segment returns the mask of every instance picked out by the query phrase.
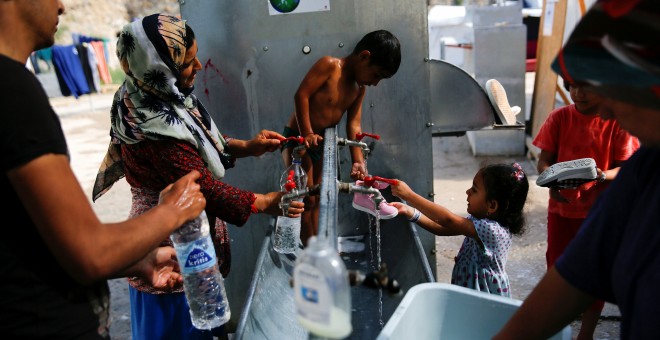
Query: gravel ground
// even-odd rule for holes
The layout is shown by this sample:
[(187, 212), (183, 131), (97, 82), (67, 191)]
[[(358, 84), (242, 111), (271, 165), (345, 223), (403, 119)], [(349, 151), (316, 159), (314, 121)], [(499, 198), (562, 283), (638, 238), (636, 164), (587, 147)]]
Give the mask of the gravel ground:
[[(534, 185), (536, 177), (535, 165), (526, 157), (473, 157), (466, 137), (434, 137), (433, 141), (435, 201), (458, 214), (466, 214), (466, 199), (465, 190), (470, 186), (473, 177), (482, 162), (519, 162), (528, 175), (530, 182), (530, 191), (526, 207), (528, 227), (526, 233), (515, 239), (508, 261), (507, 268), (511, 281), (514, 298), (522, 300), (527, 296), (545, 272), (546, 219), (547, 190)], [(111, 94), (85, 95), (77, 100), (68, 97), (51, 99), (51, 102), (60, 116), (70, 149), (73, 168), (83, 188), (90, 198), (94, 179), (109, 142), (109, 106)], [(124, 279), (110, 280), (112, 316), (111, 337), (118, 340), (131, 339), (127, 284)], [(119, 221), (126, 218), (130, 205), (130, 194), (128, 184), (122, 179), (109, 192), (94, 203), (93, 207), (103, 222)], [(462, 237), (438, 237), (436, 242), (437, 258), (437, 282), (449, 282), (454, 257), (462, 241)], [(616, 306), (607, 304), (595, 335), (596, 339), (619, 339), (619, 311)], [(573, 325), (573, 336), (577, 335), (579, 321), (575, 321)]]

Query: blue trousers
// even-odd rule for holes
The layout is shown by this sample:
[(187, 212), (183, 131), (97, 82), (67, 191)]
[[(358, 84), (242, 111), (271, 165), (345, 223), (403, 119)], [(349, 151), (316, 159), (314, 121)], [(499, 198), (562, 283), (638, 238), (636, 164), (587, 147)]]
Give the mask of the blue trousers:
[(184, 293), (164, 294), (153, 294), (141, 292), (135, 289), (129, 285), (129, 292), (131, 315), (131, 323), (132, 339), (137, 340), (213, 340), (213, 336), (222, 336), (224, 329), (222, 326), (212, 330), (199, 330), (192, 325), (188, 304)]

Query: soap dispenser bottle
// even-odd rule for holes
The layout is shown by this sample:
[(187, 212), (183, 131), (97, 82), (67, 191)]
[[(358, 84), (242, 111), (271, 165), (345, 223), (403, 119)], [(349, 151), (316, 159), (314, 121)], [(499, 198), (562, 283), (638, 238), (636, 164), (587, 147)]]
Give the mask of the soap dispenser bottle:
[(308, 239), (308, 245), (296, 262), (293, 275), (294, 287), (294, 298), (297, 319), (301, 325), (311, 333), (317, 336), (333, 339), (341, 339), (347, 337), (352, 332), (351, 317), (351, 296), (349, 278), (345, 265), (334, 248), (329, 243), (326, 239), (321, 239), (313, 236)]

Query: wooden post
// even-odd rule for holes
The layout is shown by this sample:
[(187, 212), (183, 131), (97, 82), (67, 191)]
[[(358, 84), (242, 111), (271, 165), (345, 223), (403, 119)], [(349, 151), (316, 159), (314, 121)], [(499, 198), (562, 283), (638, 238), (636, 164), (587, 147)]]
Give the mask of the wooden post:
[(565, 26), (567, 6), (567, 0), (545, 0), (543, 6), (543, 12), (540, 23), (536, 59), (536, 70), (534, 88), (532, 99), (532, 108), (530, 114), (532, 123), (531, 130), (527, 132), (534, 138), (550, 112), (554, 109), (558, 75), (551, 68), (551, 64), (562, 46)]

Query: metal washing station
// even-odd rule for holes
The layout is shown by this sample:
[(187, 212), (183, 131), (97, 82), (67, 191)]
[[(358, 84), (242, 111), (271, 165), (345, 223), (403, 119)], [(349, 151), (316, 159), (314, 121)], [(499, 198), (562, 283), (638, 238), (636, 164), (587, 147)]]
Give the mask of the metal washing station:
[[(368, 169), (370, 174), (386, 178), (403, 178), (415, 191), (433, 199), (432, 136), (457, 135), (476, 130), (522, 129), (525, 125), (503, 125), (481, 85), (469, 74), (452, 64), (428, 59), (427, 0), (307, 0), (306, 4), (329, 3), (329, 7), (297, 13), (273, 14), (270, 4), (276, 0), (244, 1), (180, 0), (181, 14), (195, 30), (199, 48), (198, 56), (204, 67), (197, 76), (196, 92), (225, 135), (249, 140), (263, 128), (281, 132), (294, 108), (293, 96), (301, 79), (316, 60), (325, 55), (344, 56), (349, 54), (358, 40), (366, 33), (381, 28), (393, 32), (402, 43), (402, 64), (396, 75), (367, 90), (362, 113), (362, 131), (379, 135), (380, 140), (364, 139), (369, 147)], [(350, 156), (347, 147), (338, 146), (337, 140), (346, 137), (344, 121), (325, 132), (323, 173), (319, 233), (328, 237), (339, 248), (338, 239), (364, 244), (363, 251), (341, 253), (347, 268), (370, 272), (375, 265), (376, 245), (380, 245), (381, 261), (387, 265), (388, 275), (398, 281), (404, 293), (416, 284), (436, 281), (435, 236), (399, 217), (380, 221), (380, 240), (376, 239), (367, 214), (351, 207), (352, 195), (338, 192), (338, 182), (349, 182)], [(229, 226), (232, 250), (232, 267), (225, 284), (233, 317), (227, 325), (235, 339), (306, 339), (310, 336), (296, 321), (290, 281), (296, 254), (286, 256), (273, 251), (270, 240), (276, 219), (263, 215), (253, 215), (243, 227)], [(404, 296), (391, 296), (381, 290), (356, 285), (352, 289), (353, 331), (349, 339), (375, 339)], [(225, 176), (226, 183), (258, 193), (279, 190), (279, 178), (284, 168), (280, 153), (275, 152), (258, 158), (243, 158)], [(387, 201), (395, 200), (386, 188), (383, 192)]]

